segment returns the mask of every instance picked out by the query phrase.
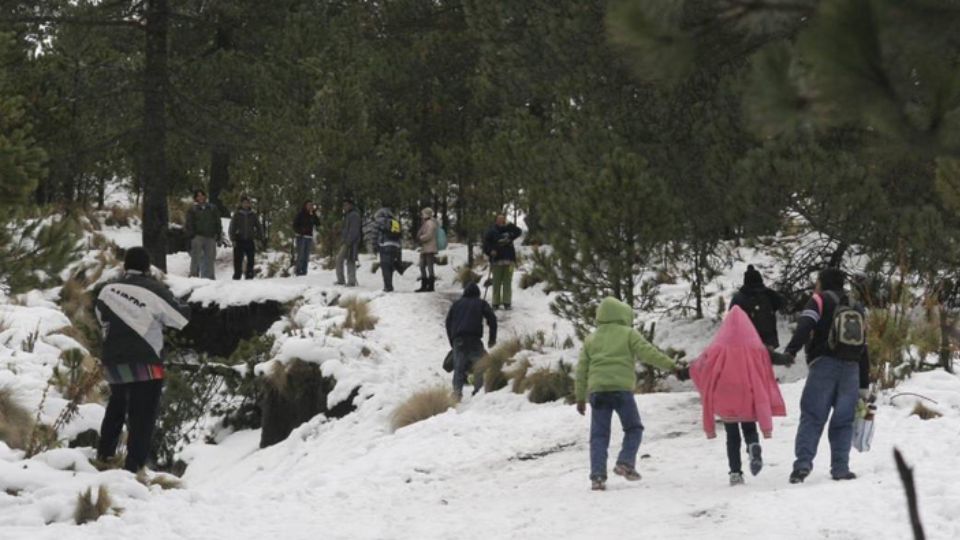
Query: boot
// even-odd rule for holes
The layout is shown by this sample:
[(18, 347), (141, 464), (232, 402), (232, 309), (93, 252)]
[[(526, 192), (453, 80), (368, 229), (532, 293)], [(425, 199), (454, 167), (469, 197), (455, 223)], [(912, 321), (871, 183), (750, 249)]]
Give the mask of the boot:
[(421, 283), (420, 288), (417, 289), (413, 292), (419, 293), (424, 292), (428, 292), (429, 283), (429, 279), (425, 277), (421, 277), (420, 280)]
[(435, 292), (435, 287), (434, 289), (436, 278), (434, 277), (427, 279), (427, 287), (426, 292)]

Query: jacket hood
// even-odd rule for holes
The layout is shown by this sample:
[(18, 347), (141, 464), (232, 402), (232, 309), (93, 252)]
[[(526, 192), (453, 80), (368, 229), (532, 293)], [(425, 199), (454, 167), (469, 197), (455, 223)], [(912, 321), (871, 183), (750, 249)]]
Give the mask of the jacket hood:
[(480, 298), (480, 290), (478, 285), (474, 282), (470, 282), (465, 286), (463, 293), (463, 297), (468, 298)]
[(634, 315), (632, 308), (626, 304), (612, 297), (606, 297), (601, 302), (597, 310), (596, 320), (597, 324), (617, 324), (632, 327), (633, 323)]
[(394, 213), (388, 208), (385, 207), (381, 208), (375, 213), (374, 218), (376, 220), (387, 218), (392, 218)]
[(747, 314), (738, 306), (734, 306), (726, 315), (710, 346), (764, 348), (764, 346), (752, 322)]

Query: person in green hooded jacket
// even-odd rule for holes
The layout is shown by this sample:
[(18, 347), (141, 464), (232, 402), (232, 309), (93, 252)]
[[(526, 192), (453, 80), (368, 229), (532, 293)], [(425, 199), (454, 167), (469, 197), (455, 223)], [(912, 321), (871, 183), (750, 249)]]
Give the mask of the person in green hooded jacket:
[(648, 342), (633, 326), (633, 311), (630, 306), (612, 297), (603, 299), (596, 313), (597, 330), (586, 338), (580, 354), (576, 372), (576, 396), (578, 413), (585, 415), (587, 398), (591, 407), (590, 452), (592, 490), (605, 490), (607, 457), (610, 440), (612, 415), (615, 411), (620, 419), (624, 433), (623, 445), (613, 472), (633, 482), (641, 477), (634, 466), (642, 437), (643, 428), (634, 396), (636, 381), (635, 363), (637, 359), (664, 371), (672, 371), (676, 367), (674, 361)]

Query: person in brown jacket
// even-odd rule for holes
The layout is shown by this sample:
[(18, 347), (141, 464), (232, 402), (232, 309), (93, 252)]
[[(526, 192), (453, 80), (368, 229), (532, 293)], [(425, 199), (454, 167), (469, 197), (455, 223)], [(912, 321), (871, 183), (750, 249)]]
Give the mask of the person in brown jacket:
[(414, 292), (429, 292), (434, 291), (435, 277), (434, 267), (435, 261), (435, 257), (438, 251), (437, 238), (437, 224), (434, 218), (434, 214), (431, 208), (427, 207), (421, 211), (422, 223), (417, 235), (417, 239), (421, 247), (420, 261), (421, 287)]

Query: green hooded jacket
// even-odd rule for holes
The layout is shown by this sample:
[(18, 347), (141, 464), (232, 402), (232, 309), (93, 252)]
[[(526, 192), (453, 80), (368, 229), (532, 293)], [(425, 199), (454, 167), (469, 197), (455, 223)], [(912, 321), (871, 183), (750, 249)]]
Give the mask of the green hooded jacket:
[(611, 296), (603, 299), (597, 311), (597, 330), (587, 337), (580, 354), (576, 375), (576, 397), (578, 402), (584, 402), (589, 393), (608, 391), (634, 391), (636, 384), (635, 359), (663, 370), (672, 370), (675, 366), (674, 361), (650, 344), (633, 326), (633, 311), (629, 306)]

